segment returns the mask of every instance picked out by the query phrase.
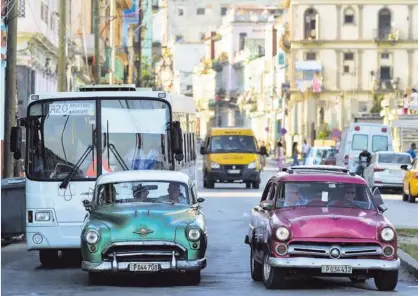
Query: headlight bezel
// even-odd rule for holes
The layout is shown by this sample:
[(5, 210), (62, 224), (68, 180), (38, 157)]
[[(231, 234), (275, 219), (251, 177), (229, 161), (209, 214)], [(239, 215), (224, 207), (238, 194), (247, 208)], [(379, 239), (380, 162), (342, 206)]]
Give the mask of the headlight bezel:
[[(201, 239), (203, 235), (203, 231), (200, 228), (196, 227), (188, 227), (186, 230), (186, 236), (189, 241), (193, 242), (197, 242)], [(198, 231), (196, 232), (200, 235), (196, 238), (192, 238), (190, 234), (191, 231)]]
[(249, 169), (256, 169), (257, 167), (257, 162), (255, 161), (252, 162), (247, 165), (248, 170)]
[[(98, 231), (94, 229), (90, 229), (86, 231), (84, 235), (84, 238), (87, 243), (87, 244), (92, 245), (94, 245), (98, 243), (100, 239), (100, 235), (99, 231)], [(92, 233), (96, 234), (96, 239), (93, 243), (93, 241), (89, 241), (88, 237), (90, 233)]]
[[(282, 242), (288, 241), (290, 239), (291, 235), (290, 229), (287, 227), (283, 226), (279, 226), (275, 231), (275, 235), (278, 240)], [(279, 233), (282, 231), (283, 230), (288, 233), (286, 237), (281, 237)]]
[(210, 166), (212, 170), (213, 169), (220, 169), (221, 168), (219, 164), (215, 162), (212, 161)]
[[(390, 242), (394, 240), (396, 236), (396, 234), (393, 228), (389, 227), (383, 227), (380, 232), (380, 236), (383, 241), (386, 242)], [(391, 237), (388, 239), (386, 239), (384, 233), (386, 231), (390, 231), (387, 233), (391, 233)]]

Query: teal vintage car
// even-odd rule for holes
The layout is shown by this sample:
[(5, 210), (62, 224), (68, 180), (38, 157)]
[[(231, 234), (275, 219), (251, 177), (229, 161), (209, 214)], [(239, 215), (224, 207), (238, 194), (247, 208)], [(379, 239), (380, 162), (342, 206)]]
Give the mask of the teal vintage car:
[(99, 283), (102, 278), (102, 273), (123, 272), (151, 273), (156, 272), (173, 272), (180, 273), (189, 284), (199, 284), (201, 276), (201, 270), (206, 267), (207, 231), (206, 222), (201, 206), (205, 199), (197, 197), (196, 187), (192, 180), (184, 173), (172, 171), (126, 171), (107, 174), (100, 176), (96, 182), (92, 201), (82, 201), (88, 213), (81, 234), (82, 270), (89, 272), (89, 279), (91, 283)]

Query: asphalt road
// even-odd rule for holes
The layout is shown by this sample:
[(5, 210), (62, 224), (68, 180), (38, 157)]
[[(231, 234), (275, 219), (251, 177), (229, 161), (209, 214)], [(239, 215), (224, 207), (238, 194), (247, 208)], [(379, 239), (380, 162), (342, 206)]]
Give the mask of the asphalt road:
[[(199, 286), (184, 286), (177, 284), (173, 278), (159, 277), (141, 279), (135, 278), (123, 278), (109, 279), (104, 286), (89, 286), (87, 274), (76, 267), (64, 262), (61, 268), (52, 270), (40, 268), (37, 252), (27, 252), (25, 244), (15, 244), (2, 248), (1, 255), (1, 295), (61, 295), (98, 295), (102, 296), (111, 295), (167, 295), (176, 296), (197, 295), (202, 296), (227, 295), (288, 295), (297, 296), (302, 295), (313, 296), (331, 292), (333, 296), (354, 294), (359, 295), (393, 295), (393, 292), (377, 292), (372, 279), (363, 284), (353, 284), (347, 279), (329, 279), (307, 278), (291, 282), (289, 289), (278, 291), (270, 291), (265, 289), (262, 283), (256, 283), (251, 280), (249, 261), (249, 248), (244, 243), (244, 236), (248, 226), (248, 218), (250, 209), (257, 204), (266, 181), (275, 171), (271, 169), (265, 172), (260, 190), (246, 189), (244, 185), (218, 185), (212, 190), (204, 190), (201, 186), (199, 196), (207, 198), (204, 209), (209, 229), (209, 243), (207, 255), (208, 267), (202, 271), (202, 280)], [(409, 204), (402, 202), (399, 194), (386, 194), (385, 198), (389, 208), (387, 215), (396, 226), (413, 226), (418, 227), (418, 204)], [(395, 294), (408, 296), (413, 295), (418, 295), (418, 280), (411, 277), (406, 273), (402, 272)]]

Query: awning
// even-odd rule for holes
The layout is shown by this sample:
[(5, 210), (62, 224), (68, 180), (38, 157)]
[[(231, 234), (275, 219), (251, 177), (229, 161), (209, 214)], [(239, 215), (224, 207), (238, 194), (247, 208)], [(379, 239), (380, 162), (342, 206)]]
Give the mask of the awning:
[(322, 70), (322, 66), (321, 62), (317, 61), (297, 61), (296, 63), (296, 67), (295, 67), (297, 71), (320, 71)]

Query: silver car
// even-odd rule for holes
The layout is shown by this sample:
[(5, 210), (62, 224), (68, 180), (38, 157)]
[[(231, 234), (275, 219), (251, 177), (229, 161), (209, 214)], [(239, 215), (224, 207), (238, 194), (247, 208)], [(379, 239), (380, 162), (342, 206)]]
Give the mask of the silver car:
[(370, 165), (364, 170), (364, 178), (368, 184), (371, 189), (376, 187), (383, 188), (397, 188), (401, 189), (403, 186), (403, 179), (406, 171), (401, 170), (400, 166), (404, 164), (411, 164), (411, 156), (407, 153), (401, 152), (397, 152), (379, 151), (374, 154), (371, 161)]

